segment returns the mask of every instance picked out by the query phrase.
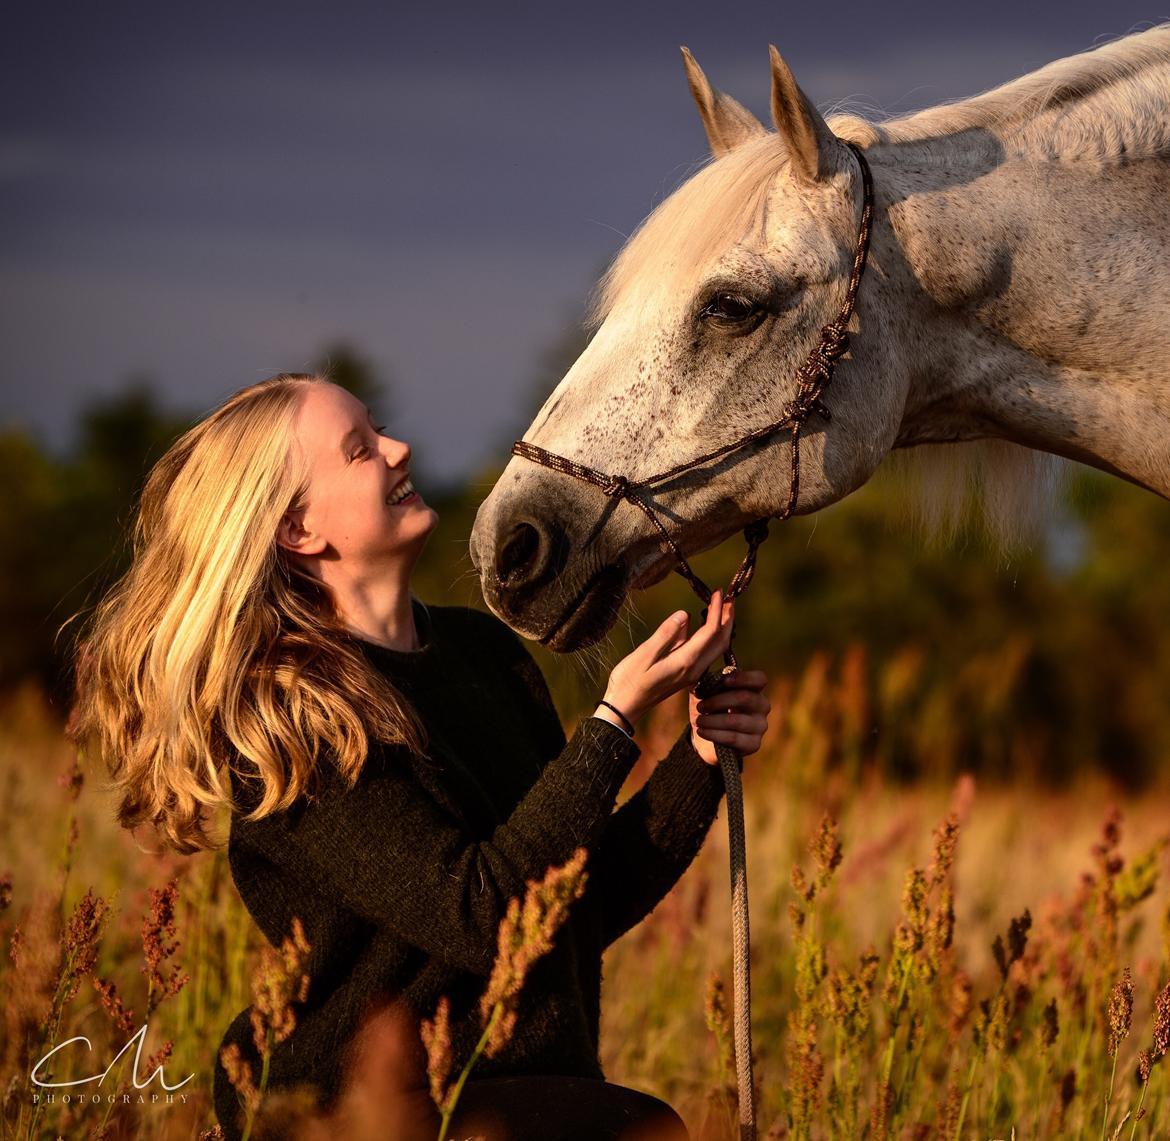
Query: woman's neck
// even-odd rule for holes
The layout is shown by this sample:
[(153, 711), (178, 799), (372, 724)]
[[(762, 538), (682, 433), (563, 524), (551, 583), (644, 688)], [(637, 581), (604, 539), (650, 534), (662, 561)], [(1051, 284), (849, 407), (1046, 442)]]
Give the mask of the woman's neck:
[(421, 648), (413, 613), (412, 601), (408, 582), (383, 582), (331, 584), (338, 609), (346, 626), (354, 633), (367, 640), (390, 649), (409, 652)]

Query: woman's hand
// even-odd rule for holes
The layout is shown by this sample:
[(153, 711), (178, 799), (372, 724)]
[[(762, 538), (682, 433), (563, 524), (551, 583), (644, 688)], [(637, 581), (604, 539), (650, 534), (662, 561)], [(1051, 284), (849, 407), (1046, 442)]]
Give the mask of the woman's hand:
[(692, 693), (689, 697), (690, 718), (693, 744), (700, 757), (709, 764), (718, 765), (715, 743), (727, 744), (744, 757), (757, 752), (768, 724), (767, 716), (772, 706), (762, 692), (768, 683), (765, 672), (757, 670), (738, 670), (727, 678), (727, 688), (701, 701)]
[[(667, 618), (651, 636), (613, 668), (604, 696), (632, 723), (665, 698), (682, 689), (691, 689), (716, 659), (720, 658), (729, 646), (734, 615), (734, 602), (724, 602), (721, 590), (712, 592), (705, 623), (689, 638), (687, 632), (689, 617), (685, 611), (679, 611)], [(605, 706), (598, 706), (598, 713), (608, 720), (611, 715)]]

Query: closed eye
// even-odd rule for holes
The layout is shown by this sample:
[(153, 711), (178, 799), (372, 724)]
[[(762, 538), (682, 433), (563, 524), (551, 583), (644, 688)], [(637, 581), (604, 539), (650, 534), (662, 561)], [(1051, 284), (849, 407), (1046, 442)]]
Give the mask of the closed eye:
[[(368, 445), (362, 444), (355, 450), (351, 456), (351, 461), (368, 456), (372, 450)], [(387, 425), (375, 425), (373, 427), (375, 432), (380, 436), (385, 430)]]

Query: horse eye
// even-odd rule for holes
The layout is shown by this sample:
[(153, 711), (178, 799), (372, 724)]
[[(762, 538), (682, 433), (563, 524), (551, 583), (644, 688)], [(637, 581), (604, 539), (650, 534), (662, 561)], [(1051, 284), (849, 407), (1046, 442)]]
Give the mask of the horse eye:
[(700, 319), (711, 319), (721, 324), (738, 324), (746, 321), (759, 313), (760, 307), (753, 301), (741, 295), (729, 293), (717, 293), (700, 312)]

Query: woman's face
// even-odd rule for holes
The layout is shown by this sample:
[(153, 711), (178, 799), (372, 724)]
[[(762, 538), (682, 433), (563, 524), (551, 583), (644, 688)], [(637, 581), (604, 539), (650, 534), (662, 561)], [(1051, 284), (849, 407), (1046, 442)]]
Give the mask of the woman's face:
[(387, 556), (407, 556), (412, 563), (438, 520), (438, 514), (425, 503), (417, 490), (399, 498), (407, 483), (411, 450), (406, 443), (384, 435), (373, 423), (369, 410), (348, 391), (332, 383), (307, 384), (294, 426), (297, 444), (308, 459), (310, 478), (306, 507), (285, 515), (277, 534), (280, 545), (299, 554), (350, 564), (356, 569), (366, 564), (384, 567)]

